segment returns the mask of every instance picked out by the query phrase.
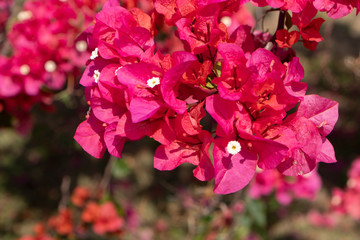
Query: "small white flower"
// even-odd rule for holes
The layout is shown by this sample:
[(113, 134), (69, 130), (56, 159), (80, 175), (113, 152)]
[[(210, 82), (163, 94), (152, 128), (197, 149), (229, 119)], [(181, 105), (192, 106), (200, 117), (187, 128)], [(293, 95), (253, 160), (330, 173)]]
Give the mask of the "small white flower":
[(116, 76), (118, 71), (122, 68), (124, 67), (122, 66), (118, 67), (115, 71), (115, 76)]
[(17, 17), (19, 21), (24, 21), (29, 19), (32, 18), (33, 15), (31, 11), (20, 11), (17, 16)]
[(26, 64), (22, 65), (21, 65), (19, 70), (22, 75), (24, 75), (24, 76), (29, 74), (30, 72), (30, 67)]
[(95, 69), (93, 77), (96, 83), (98, 83), (100, 77), (100, 73), (97, 69), (96, 71)]
[(50, 60), (46, 62), (44, 66), (45, 70), (50, 73), (55, 71), (57, 67), (56, 63), (54, 61)]
[(233, 155), (234, 155), (240, 152), (241, 150), (241, 146), (239, 142), (237, 141), (230, 141), (227, 146), (226, 148), (227, 152)]
[(152, 77), (151, 79), (147, 80), (147, 85), (152, 88), (155, 87), (155, 86), (160, 84), (160, 79), (157, 77)]
[(98, 57), (98, 48), (96, 48), (92, 51), (90, 59), (93, 60), (97, 57)]
[(232, 23), (232, 21), (231, 17), (227, 16), (225, 16), (221, 18), (220, 22), (222, 22), (226, 27), (230, 27)]
[(75, 43), (77, 44), (75, 46), (77, 51), (81, 52), (85, 52), (87, 50), (88, 46), (86, 41), (82, 40)]

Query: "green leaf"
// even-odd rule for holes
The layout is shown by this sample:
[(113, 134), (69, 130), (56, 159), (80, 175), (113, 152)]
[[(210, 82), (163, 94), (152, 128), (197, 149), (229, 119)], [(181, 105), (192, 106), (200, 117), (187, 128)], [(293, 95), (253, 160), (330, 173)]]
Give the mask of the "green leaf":
[(215, 70), (217, 77), (220, 77), (221, 75), (221, 62), (216, 62), (215, 65)]
[(207, 82), (205, 87), (209, 89), (214, 89), (215, 87), (211, 82)]
[(130, 171), (130, 170), (126, 163), (123, 159), (120, 159), (116, 161), (112, 170), (112, 176), (117, 179), (121, 179), (125, 178), (129, 175)]
[(266, 210), (263, 202), (251, 199), (248, 200), (246, 206), (248, 214), (254, 224), (262, 228), (264, 228), (266, 225)]

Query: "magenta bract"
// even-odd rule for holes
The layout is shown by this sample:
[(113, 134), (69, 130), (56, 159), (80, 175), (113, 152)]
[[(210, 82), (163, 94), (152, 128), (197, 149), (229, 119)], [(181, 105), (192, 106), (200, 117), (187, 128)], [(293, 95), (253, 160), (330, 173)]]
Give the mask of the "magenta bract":
[[(251, 1), (260, 6), (270, 5), (281, 9), (281, 14), (289, 10), (293, 12), (292, 20), (299, 30), (292, 32), (279, 28), (277, 36), (257, 31), (252, 32), (250, 27), (237, 22), (238, 29), (227, 29), (233, 25), (231, 16), (239, 10), (239, 6), (247, 1), (205, 1), (155, 0), (152, 15), (137, 9), (128, 10), (119, 6), (115, 1), (108, 1), (101, 12), (97, 15), (95, 25), (86, 30), (89, 44), (94, 49), (80, 83), (86, 88), (86, 96), (89, 106), (89, 118), (79, 126), (74, 138), (92, 155), (100, 158), (107, 147), (109, 154), (120, 157), (125, 141), (135, 141), (147, 136), (161, 143), (155, 151), (154, 168), (161, 170), (171, 170), (186, 162), (194, 165), (194, 176), (203, 181), (215, 179), (215, 193), (228, 194), (242, 189), (254, 178), (256, 169), (274, 173), (273, 178), (282, 179), (284, 175), (295, 176), (299, 184), (278, 186), (277, 198), (286, 205), (291, 199), (289, 191), (300, 197), (311, 198), (320, 186), (318, 178), (302, 178), (303, 174), (311, 174), (319, 162), (331, 163), (336, 161), (333, 147), (326, 137), (333, 129), (338, 117), (338, 103), (316, 95), (306, 95), (307, 84), (302, 82), (304, 71), (299, 59), (291, 48), (301, 36), (305, 46), (313, 50), (322, 39), (319, 32), (323, 19), (313, 19), (318, 10), (327, 11), (330, 16), (334, 16), (330, 8), (320, 7), (307, 0), (289, 1)], [(171, 51), (171, 45), (161, 40), (164, 36), (174, 40), (177, 36), (182, 42), (184, 51)], [(273, 188), (264, 186), (265, 190), (252, 190), (255, 197), (268, 192)], [(168, 25), (158, 24), (163, 18)], [(177, 27), (176, 35), (171, 27)], [(174, 43), (173, 48), (178, 49), (178, 45)]]

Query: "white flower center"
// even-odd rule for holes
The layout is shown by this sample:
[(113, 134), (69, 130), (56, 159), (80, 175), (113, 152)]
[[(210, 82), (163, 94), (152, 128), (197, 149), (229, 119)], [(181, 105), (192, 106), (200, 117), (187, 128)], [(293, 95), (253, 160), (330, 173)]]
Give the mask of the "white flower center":
[(33, 15), (31, 11), (20, 11), (17, 16), (18, 20), (21, 21), (27, 20), (30, 19)]
[(95, 69), (93, 77), (96, 83), (98, 83), (100, 75), (100, 73), (97, 69), (96, 71)]
[(241, 146), (239, 142), (237, 141), (230, 141), (227, 146), (226, 148), (227, 152), (233, 155), (234, 155), (240, 152), (241, 150)]
[(225, 16), (221, 18), (220, 22), (222, 22), (226, 27), (230, 27), (232, 23), (232, 21), (231, 17), (227, 16)]
[(50, 60), (46, 62), (44, 66), (45, 70), (50, 73), (55, 71), (57, 67), (56, 63), (54, 61)]
[(75, 47), (77, 51), (82, 52), (86, 51), (88, 46), (86, 41), (81, 40), (81, 41), (76, 42), (76, 43)]
[(22, 65), (21, 65), (19, 70), (22, 75), (24, 75), (24, 76), (29, 74), (30, 72), (30, 67), (26, 64)]
[(92, 52), (90, 58), (92, 60), (93, 60), (98, 57), (98, 48), (95, 48)]
[(115, 76), (116, 76), (118, 71), (122, 68), (124, 67), (122, 66), (118, 67), (115, 71)]
[(160, 84), (160, 79), (157, 77), (152, 77), (151, 79), (147, 80), (147, 85), (152, 88), (155, 87), (155, 86)]

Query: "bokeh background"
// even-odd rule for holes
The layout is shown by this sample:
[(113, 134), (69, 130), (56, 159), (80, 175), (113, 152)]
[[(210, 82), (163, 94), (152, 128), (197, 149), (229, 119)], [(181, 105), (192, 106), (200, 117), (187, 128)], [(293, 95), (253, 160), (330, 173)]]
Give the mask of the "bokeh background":
[[(309, 84), (308, 93), (313, 93), (339, 102), (339, 120), (329, 138), (335, 149), (338, 162), (334, 164), (320, 164), (318, 171), (323, 181), (322, 190), (314, 201), (294, 200), (290, 205), (284, 206), (278, 203), (273, 195), (257, 200), (248, 197), (246, 188), (240, 192), (223, 196), (212, 193), (213, 182), (204, 183), (197, 180), (192, 176), (192, 165), (183, 165), (170, 172), (162, 172), (153, 168), (153, 153), (158, 144), (150, 139), (126, 143), (122, 160), (105, 155), (103, 159), (92, 158), (74, 141), (73, 136), (79, 123), (84, 120), (88, 108), (85, 101), (83, 87), (76, 82), (73, 88), (59, 91), (54, 94), (53, 109), (45, 109), (38, 105), (32, 107), (33, 129), (27, 134), (20, 134), (12, 127), (14, 119), (4, 111), (0, 112), (0, 239), (5, 240), (15, 239), (32, 232), (35, 224), (39, 222), (45, 222), (63, 207), (69, 204), (71, 195), (75, 186), (82, 186), (102, 195), (101, 199), (109, 199), (117, 204), (130, 223), (122, 235), (122, 239), (241, 239), (248, 237), (255, 239), (360, 239), (360, 223), (348, 216), (341, 216), (334, 226), (316, 226), (308, 216), (312, 211), (327, 212), (331, 201), (331, 192), (334, 187), (345, 188), (347, 180), (347, 172), (353, 160), (360, 156), (360, 17), (353, 13), (340, 20), (334, 20), (322, 15), (326, 20), (321, 30), (324, 41), (319, 44), (318, 49), (314, 52), (305, 49), (298, 43), (295, 48), (305, 69), (305, 82)], [(15, 1), (8, 25), (20, 10), (24, 1)], [(264, 27), (273, 32), (275, 16), (267, 16)], [(111, 239), (110, 236), (89, 236), (84, 239)], [(4, 45), (1, 50), (4, 54), (9, 46)], [(61, 239), (77, 239), (73, 236)]]

